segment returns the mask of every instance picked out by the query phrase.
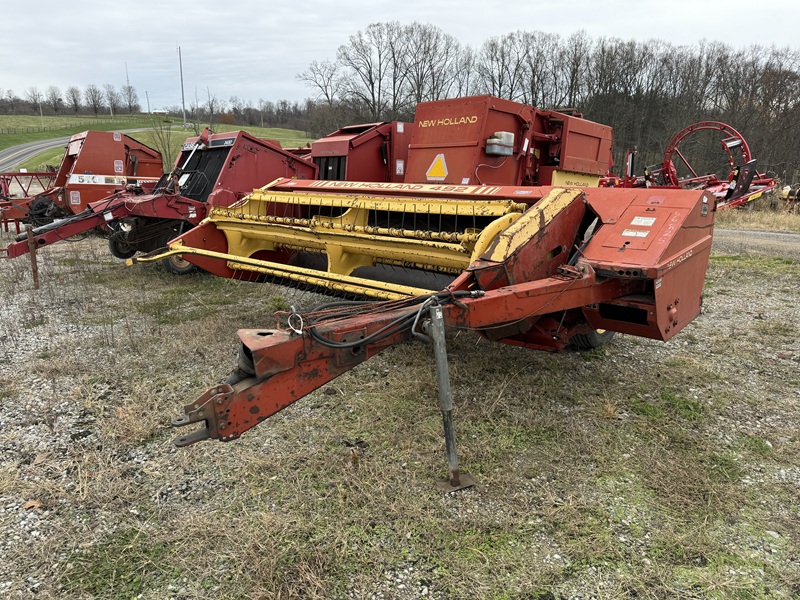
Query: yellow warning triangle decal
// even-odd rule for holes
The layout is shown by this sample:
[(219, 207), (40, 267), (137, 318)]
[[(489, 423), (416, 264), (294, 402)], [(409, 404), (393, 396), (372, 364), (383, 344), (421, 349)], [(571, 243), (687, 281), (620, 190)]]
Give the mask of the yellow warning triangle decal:
[(448, 173), (444, 154), (437, 154), (426, 173), (427, 179), (431, 181), (443, 181), (447, 177)]

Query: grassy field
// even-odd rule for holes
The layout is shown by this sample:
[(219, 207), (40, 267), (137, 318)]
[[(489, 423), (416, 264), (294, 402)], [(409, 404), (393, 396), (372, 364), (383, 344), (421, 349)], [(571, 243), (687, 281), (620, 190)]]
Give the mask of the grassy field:
[(798, 521), (800, 478), (800, 313), (800, 264), (793, 260), (714, 254), (708, 272), (703, 315), (668, 344), (624, 336), (592, 352), (548, 354), (481, 341), (468, 332), (450, 331), (448, 345), (462, 466), (479, 480), (475, 489), (443, 496), (432, 484), (446, 469), (431, 350), (418, 342), (398, 346), (337, 379), (231, 443), (207, 442), (183, 449), (174, 449), (169, 421), (206, 387), (224, 379), (233, 363), (235, 329), (272, 326), (275, 309), (307, 309), (326, 298), (272, 284), (251, 284), (199, 275), (177, 278), (155, 266), (127, 269), (111, 259), (100, 239), (47, 247), (40, 254), (43, 290), (32, 292), (25, 260), (0, 262), (1, 299), (0, 397), (5, 400), (0, 422), (0, 547), (7, 559), (0, 564), (0, 594), (57, 598), (320, 598), (556, 600), (569, 599), (776, 599), (800, 597), (800, 529)]
[(37, 117), (0, 115), (0, 129), (17, 128), (21, 130), (13, 133), (0, 133), (0, 150), (28, 142), (50, 139), (72, 135), (89, 129), (105, 131), (150, 127), (153, 123), (153, 118), (148, 116), (140, 115), (136, 117), (122, 116), (113, 120), (106, 116), (95, 119), (85, 116), (75, 117), (43, 117), (45, 131), (23, 131), (22, 128), (40, 128), (42, 121)]
[(774, 208), (771, 207), (771, 197), (766, 197), (756, 201), (753, 210), (737, 209), (724, 210), (717, 213), (715, 220), (715, 227), (726, 229), (737, 229), (771, 231), (783, 231), (800, 232), (800, 212), (790, 212), (778, 205)]
[[(241, 127), (222, 125), (217, 125), (212, 129), (216, 132), (235, 131), (242, 129), (257, 137), (279, 141), (283, 147), (295, 147), (304, 145), (312, 141), (304, 132), (293, 130), (277, 128)], [(162, 133), (155, 133), (151, 131), (145, 131), (129, 134), (135, 139), (149, 146), (162, 150), (160, 140), (165, 140), (170, 156), (169, 165), (174, 164), (174, 160), (186, 138), (194, 135), (194, 129), (183, 130), (179, 124), (173, 124), (171, 131), (166, 136)], [(22, 163), (20, 167), (33, 171), (40, 169), (45, 165), (59, 165), (64, 153), (64, 147), (52, 150), (43, 152)], [(147, 126), (153, 126), (151, 121)], [(157, 128), (162, 129), (160, 123)]]

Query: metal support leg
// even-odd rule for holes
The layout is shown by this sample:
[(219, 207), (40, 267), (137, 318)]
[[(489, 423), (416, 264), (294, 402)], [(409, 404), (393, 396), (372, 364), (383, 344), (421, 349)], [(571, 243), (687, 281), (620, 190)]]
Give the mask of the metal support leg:
[(449, 478), (437, 482), (437, 487), (443, 491), (448, 492), (466, 488), (474, 485), (476, 481), (468, 474), (460, 472), (457, 454), (455, 431), (453, 421), (453, 406), (446, 347), (444, 322), (442, 308), (438, 304), (432, 306), (430, 310), (430, 323), (429, 332), (433, 346), (439, 395), (439, 402), (443, 420), (447, 458), (449, 470)]
[(33, 236), (31, 224), (26, 226), (27, 242), (31, 264), (34, 287), (35, 291), (39, 289), (39, 278), (37, 258), (36, 254), (37, 248), (36, 242)]

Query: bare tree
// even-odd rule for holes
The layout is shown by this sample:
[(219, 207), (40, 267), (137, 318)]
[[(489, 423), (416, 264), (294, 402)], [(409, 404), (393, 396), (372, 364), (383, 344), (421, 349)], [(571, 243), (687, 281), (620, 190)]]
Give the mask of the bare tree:
[(104, 107), (103, 97), (103, 93), (97, 85), (93, 84), (86, 85), (84, 92), (84, 99), (88, 108), (91, 109), (96, 118), (100, 110)]
[(512, 100), (521, 100), (523, 96), (523, 78), (525, 59), (525, 49), (521, 33), (517, 32), (498, 37), (491, 38), (483, 44), (478, 54), (476, 62), (476, 69), (479, 80), (479, 84), (484, 92), (493, 95)]
[(121, 95), (122, 101), (127, 109), (129, 114), (132, 114), (140, 108), (138, 95), (135, 88), (128, 83), (121, 88)]
[(47, 88), (46, 95), (48, 106), (52, 109), (54, 113), (58, 113), (62, 101), (60, 89), (56, 86), (51, 85)]
[(541, 108), (551, 108), (558, 104), (559, 82), (559, 71), (558, 58), (560, 54), (560, 37), (556, 34), (535, 31), (522, 33), (522, 41), (524, 48), (524, 60), (522, 101)]
[(464, 59), (462, 48), (456, 39), (432, 24), (421, 24), (415, 22), (405, 28), (404, 35), (407, 41), (406, 61), (404, 65), (409, 96), (412, 103), (436, 100), (448, 97), (453, 89), (458, 87), (457, 82), (462, 74), (459, 69), (463, 66), (458, 63)]
[(390, 68), (390, 43), (387, 24), (375, 23), (369, 25), (365, 31), (360, 31), (350, 37), (348, 44), (340, 46), (337, 52), (337, 57), (341, 64), (348, 69), (348, 74), (343, 81), (347, 94), (365, 105), (371, 120), (377, 121), (381, 119), (387, 107), (387, 80)]
[(19, 97), (10, 89), (7, 89), (5, 99), (8, 104), (10, 109), (10, 113), (13, 114), (16, 108), (20, 101)]
[(74, 111), (75, 115), (77, 115), (81, 107), (81, 97), (82, 95), (80, 89), (74, 85), (70, 85), (66, 90), (65, 97), (66, 95), (66, 101), (70, 108)]
[(106, 102), (109, 108), (112, 119), (118, 112), (118, 110), (122, 102), (122, 98), (119, 92), (110, 84), (105, 84), (103, 89)]
[(30, 102), (35, 112), (41, 112), (42, 104), (44, 97), (42, 93), (38, 89), (36, 86), (31, 86), (26, 90), (25, 95), (26, 99)]
[(207, 86), (207, 96), (208, 100), (205, 106), (208, 113), (208, 123), (209, 129), (213, 129), (214, 118), (216, 114), (217, 114), (223, 110), (221, 103), (217, 98), (216, 95), (211, 93), (209, 88)]
[(322, 62), (313, 61), (305, 71), (297, 75), (297, 79), (304, 82), (309, 87), (316, 89), (318, 97), (321, 97), (329, 107), (334, 107), (334, 102), (338, 99), (343, 84), (340, 69), (337, 63), (326, 60)]
[(173, 135), (179, 135), (174, 133), (169, 124), (165, 124), (164, 119), (154, 115), (149, 116), (151, 123), (150, 130), (153, 140), (153, 147), (161, 153), (162, 157), (163, 169), (165, 173), (170, 172), (174, 164), (176, 157), (171, 154), (174, 152)]
[(453, 82), (452, 95), (456, 97), (468, 96), (474, 93), (476, 76), (475, 63), (475, 52), (470, 46), (465, 46), (459, 53), (457, 60), (454, 63), (455, 72)]
[(233, 115), (237, 121), (241, 120), (243, 116), (244, 105), (244, 101), (237, 96), (234, 95), (230, 97), (229, 102), (230, 109)]

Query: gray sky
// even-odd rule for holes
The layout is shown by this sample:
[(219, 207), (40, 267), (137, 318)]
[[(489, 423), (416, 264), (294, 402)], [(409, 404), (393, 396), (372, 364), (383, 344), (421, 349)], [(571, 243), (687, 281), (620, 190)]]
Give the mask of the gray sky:
[(313, 92), (295, 78), (313, 60), (334, 60), (337, 47), (347, 42), (349, 36), (373, 22), (395, 20), (405, 23), (416, 21), (431, 23), (477, 49), (487, 38), (519, 30), (538, 30), (567, 36), (583, 28), (593, 39), (603, 36), (642, 40), (657, 38), (676, 44), (693, 44), (701, 40), (719, 40), (738, 48), (755, 44), (800, 47), (800, 2), (796, 0), (771, 0), (765, 3), (748, 0), (645, 0), (624, 2), (620, 0), (530, 0), (499, 2), (492, 0), (348, 0), (259, 2), (254, 0), (219, 1), (195, 0), (116, 2), (108, 0), (78, 0), (71, 2), (42, 0), (5, 7), (0, 45), (0, 88), (13, 90), (20, 97), (32, 85), (43, 91), (51, 84), (59, 87), (112, 84), (119, 89), (125, 82), (125, 61), (131, 81), (146, 109), (146, 90), (153, 110), (181, 104), (177, 46), (181, 45), (187, 107), (196, 94), (203, 103), (207, 86), (216, 97), (226, 100), (234, 95), (247, 100), (302, 100)]

